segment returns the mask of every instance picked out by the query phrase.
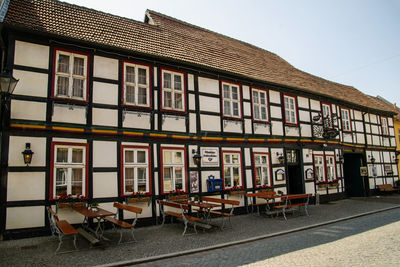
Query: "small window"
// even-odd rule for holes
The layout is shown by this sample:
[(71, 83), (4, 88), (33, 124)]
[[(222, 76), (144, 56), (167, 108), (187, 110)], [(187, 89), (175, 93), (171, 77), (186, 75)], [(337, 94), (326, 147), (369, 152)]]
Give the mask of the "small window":
[(322, 113), (324, 121), (324, 127), (327, 128), (332, 128), (332, 123), (333, 123), (332, 119), (331, 106), (327, 104), (322, 104)]
[(224, 188), (226, 189), (231, 188), (235, 186), (237, 187), (242, 186), (242, 176), (241, 157), (241, 153), (239, 152), (224, 152), (223, 150), (222, 154), (223, 160), (223, 166)]
[(149, 147), (142, 147), (122, 146), (122, 155), (123, 159), (122, 178), (123, 195), (128, 195), (134, 193), (146, 193), (150, 192), (150, 176)]
[(53, 143), (52, 146), (53, 155), (52, 166), (52, 198), (54, 199), (64, 195), (71, 195), (73, 196), (86, 195), (87, 185), (86, 177), (87, 175), (87, 144), (69, 144)]
[(351, 130), (351, 126), (350, 113), (348, 109), (341, 108), (341, 115), (342, 127), (343, 131), (350, 132)]
[(388, 122), (386, 117), (381, 117), (381, 123), (382, 131), (382, 135), (389, 135)]
[(297, 108), (296, 101), (295, 97), (284, 95), (284, 104), (285, 116), (285, 120), (286, 124), (296, 124), (297, 126)]
[(123, 88), (123, 102), (125, 105), (129, 105), (141, 107), (150, 107), (150, 80), (149, 76), (150, 70), (149, 66), (131, 63), (132, 62), (124, 62)]
[(83, 101), (87, 101), (88, 67), (88, 55), (80, 53), (74, 52), (69, 52), (62, 50), (56, 50), (55, 53), (54, 86), (54, 97), (59, 98), (64, 98)]
[(252, 89), (252, 94), (253, 114), (253, 120), (258, 121), (262, 121), (267, 122), (268, 120), (268, 106), (267, 91), (263, 90), (256, 89)]
[(186, 191), (186, 184), (185, 155), (185, 150), (180, 148), (179, 149), (171, 148), (161, 148), (162, 158), (162, 180), (163, 192), (166, 193), (173, 191), (179, 190)]
[(223, 82), (222, 85), (222, 91), (223, 111), (223, 115), (227, 117), (237, 118), (241, 119), (241, 109), (240, 104), (241, 102), (240, 89), (239, 85), (235, 84), (232, 84)]
[(186, 112), (185, 97), (185, 91), (184, 74), (179, 72), (175, 72), (167, 70), (162, 70), (162, 107), (164, 110), (168, 110), (182, 112)]
[(255, 185), (256, 187), (267, 186), (271, 186), (270, 172), (269, 155), (268, 153), (254, 153), (254, 160), (255, 176), (254, 174), (255, 180)]
[(324, 182), (325, 180), (325, 171), (324, 156), (320, 155), (314, 155), (314, 159), (315, 175), (316, 182)]

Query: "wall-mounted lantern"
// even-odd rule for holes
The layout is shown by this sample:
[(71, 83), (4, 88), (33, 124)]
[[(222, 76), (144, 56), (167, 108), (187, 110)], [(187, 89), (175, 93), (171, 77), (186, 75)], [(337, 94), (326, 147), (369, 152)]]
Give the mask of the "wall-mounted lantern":
[(26, 143), (26, 147), (24, 151), (20, 153), (24, 154), (23, 155), (24, 162), (28, 167), (30, 163), (31, 164), (32, 159), (32, 155), (35, 153), (33, 152), (32, 151), (30, 147), (31, 145), (30, 143)]
[(279, 157), (277, 158), (280, 164), (283, 164), (284, 162), (284, 157), (282, 153), (277, 152), (276, 155)]
[(344, 159), (343, 155), (340, 155), (339, 157), (339, 161), (342, 165), (344, 163)]
[(374, 164), (376, 160), (375, 159), (374, 157), (369, 155), (368, 157), (370, 160), (372, 164)]
[(399, 163), (399, 160), (397, 156), (398, 155), (396, 151), (396, 155), (394, 156), (393, 157), (394, 162), (397, 164)]
[(4, 72), (0, 74), (0, 84), (1, 92), (9, 95), (12, 94), (19, 80), (18, 80), (15, 78), (10, 74), (6, 72)]
[(202, 157), (199, 152), (194, 149), (192, 151), (193, 157), (193, 161), (198, 168), (200, 165), (201, 159)]

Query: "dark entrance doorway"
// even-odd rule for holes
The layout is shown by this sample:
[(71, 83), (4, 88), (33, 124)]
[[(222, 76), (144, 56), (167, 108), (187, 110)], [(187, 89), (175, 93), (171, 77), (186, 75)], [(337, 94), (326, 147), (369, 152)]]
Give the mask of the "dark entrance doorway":
[(363, 163), (362, 154), (348, 154), (344, 153), (344, 165), (343, 169), (344, 169), (345, 192), (348, 197), (359, 197), (366, 196), (365, 186), (364, 179), (360, 173), (360, 167), (364, 165)]
[(303, 194), (304, 192), (304, 188), (303, 179), (299, 162), (299, 151), (297, 150), (286, 150), (287, 173), (288, 188), (288, 194)]

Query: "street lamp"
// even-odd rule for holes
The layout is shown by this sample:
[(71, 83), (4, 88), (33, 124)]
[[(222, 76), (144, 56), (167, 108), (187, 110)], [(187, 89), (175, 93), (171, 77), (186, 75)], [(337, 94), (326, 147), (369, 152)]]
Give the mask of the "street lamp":
[(202, 156), (194, 149), (192, 150), (193, 156), (193, 160), (196, 166), (199, 167), (200, 165), (201, 160)]

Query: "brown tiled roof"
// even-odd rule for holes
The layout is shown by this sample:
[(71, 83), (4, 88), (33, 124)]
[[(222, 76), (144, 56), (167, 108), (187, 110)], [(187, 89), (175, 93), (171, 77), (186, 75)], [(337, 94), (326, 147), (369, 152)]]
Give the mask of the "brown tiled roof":
[(396, 105), (391, 103), (379, 96), (374, 96), (366, 95), (371, 99), (375, 102), (375, 103), (383, 108), (392, 110), (393, 112), (398, 113), (393, 117), (397, 120), (400, 121), (400, 110)]
[(147, 11), (146, 15), (154, 25), (140, 22), (94, 10), (54, 0), (12, 0), (4, 21), (7, 24), (21, 27), (33, 30), (118, 48), (184, 62), (235, 74), (261, 81), (284, 85), (312, 93), (332, 97), (350, 103), (375, 109), (389, 111), (372, 101), (365, 95), (353, 87), (339, 84), (311, 75), (295, 68), (277, 55), (249, 44), (234, 39), (175, 19), (153, 11)]

